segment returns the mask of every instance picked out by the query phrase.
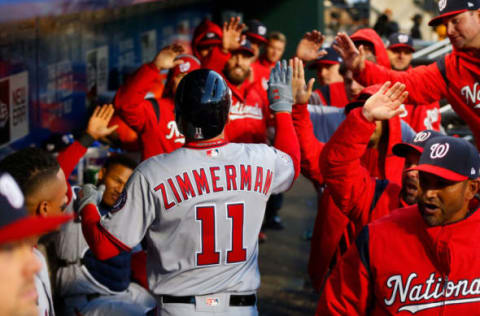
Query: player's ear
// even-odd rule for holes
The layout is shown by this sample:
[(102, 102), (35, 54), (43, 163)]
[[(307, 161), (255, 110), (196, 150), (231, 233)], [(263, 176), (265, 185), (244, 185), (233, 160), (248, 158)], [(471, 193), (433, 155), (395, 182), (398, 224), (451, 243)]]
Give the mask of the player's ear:
[(105, 167), (102, 167), (99, 171), (97, 175), (97, 184), (102, 182), (105, 176), (106, 172), (106, 171)]
[(37, 207), (36, 214), (37, 216), (44, 217), (48, 216), (48, 213), (49, 205), (48, 201), (40, 201)]
[(478, 192), (480, 187), (480, 181), (478, 180), (468, 180), (466, 189), (465, 196), (467, 200), (472, 200)]

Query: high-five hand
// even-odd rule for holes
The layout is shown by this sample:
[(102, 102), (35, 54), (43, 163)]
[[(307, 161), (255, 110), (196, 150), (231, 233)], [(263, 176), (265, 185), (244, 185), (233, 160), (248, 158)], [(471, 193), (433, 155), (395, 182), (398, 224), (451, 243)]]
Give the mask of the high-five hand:
[(290, 65), (293, 69), (292, 80), (292, 92), (294, 100), (294, 104), (306, 104), (310, 98), (315, 80), (314, 78), (310, 79), (307, 87), (305, 80), (304, 68), (303, 63), (299, 58), (295, 57), (296, 58), (290, 60)]
[(387, 120), (401, 114), (404, 110), (400, 107), (406, 99), (409, 93), (405, 89), (405, 85), (398, 82), (391, 87), (390, 88), (391, 82), (386, 82), (377, 93), (368, 98), (363, 107), (362, 113), (368, 121)]
[(279, 61), (271, 72), (270, 77), (268, 91), (268, 97), (270, 104), (270, 108), (275, 112), (291, 112), (292, 110), (293, 99), (292, 92), (292, 67), (287, 65), (286, 59), (281, 62)]

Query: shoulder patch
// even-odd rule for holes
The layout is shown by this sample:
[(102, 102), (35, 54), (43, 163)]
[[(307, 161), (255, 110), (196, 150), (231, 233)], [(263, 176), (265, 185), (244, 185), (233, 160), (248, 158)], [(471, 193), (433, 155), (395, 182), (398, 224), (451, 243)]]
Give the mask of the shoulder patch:
[(119, 211), (125, 206), (127, 199), (127, 191), (125, 190), (123, 190), (120, 196), (115, 203), (112, 208), (110, 212), (113, 213), (115, 213)]

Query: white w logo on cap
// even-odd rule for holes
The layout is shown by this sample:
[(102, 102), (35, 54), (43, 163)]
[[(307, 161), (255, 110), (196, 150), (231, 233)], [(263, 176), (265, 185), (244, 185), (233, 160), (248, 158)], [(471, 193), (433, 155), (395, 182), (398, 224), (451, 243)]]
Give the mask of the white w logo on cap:
[(415, 143), (419, 142), (423, 142), (427, 140), (431, 135), (431, 133), (429, 132), (419, 132), (415, 137), (413, 141)]
[(447, 143), (444, 144), (436, 143), (430, 147), (431, 152), (430, 154), (430, 158), (435, 159), (443, 158), (448, 153), (449, 149), (449, 144)]
[(447, 4), (447, 0), (441, 0), (438, 2), (439, 10), (440, 12), (444, 10), (445, 9)]

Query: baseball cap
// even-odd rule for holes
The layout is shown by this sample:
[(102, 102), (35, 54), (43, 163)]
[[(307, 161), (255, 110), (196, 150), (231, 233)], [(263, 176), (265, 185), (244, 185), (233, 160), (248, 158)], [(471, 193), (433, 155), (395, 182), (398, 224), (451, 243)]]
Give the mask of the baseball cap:
[(173, 78), (174, 77), (182, 73), (188, 73), (190, 72), (201, 68), (201, 64), (200, 62), (195, 56), (186, 54), (181, 54), (176, 57), (175, 60), (181, 60), (184, 62), (181, 64), (177, 65), (173, 68), (171, 70)]
[(475, 10), (480, 9), (480, 0), (438, 0), (439, 15), (429, 21), (428, 26), (435, 26), (441, 24), (443, 19), (450, 16), (462, 13), (468, 10)]
[(206, 46), (215, 45), (219, 45), (222, 43), (222, 39), (221, 38), (217, 33), (210, 31), (208, 32), (206, 32), (202, 38), (198, 41), (198, 45), (199, 47)]
[(329, 47), (324, 50), (328, 53), (327, 54), (314, 60), (310, 65), (309, 68), (311, 69), (317, 67), (317, 65), (322, 64), (339, 64), (343, 62), (343, 60), (337, 52), (331, 47)]
[(433, 130), (425, 130), (418, 133), (410, 140), (406, 142), (399, 143), (393, 146), (392, 150), (395, 155), (401, 157), (405, 157), (409, 151), (414, 150), (421, 154), (423, 152), (425, 145), (427, 141), (435, 137), (443, 136), (445, 135), (441, 133)]
[(0, 244), (20, 240), (29, 237), (41, 235), (54, 230), (62, 224), (72, 219), (72, 215), (50, 216), (46, 217), (34, 216), (30, 216), (24, 206), (24, 197), (19, 187), (13, 178), (7, 172), (0, 175)]
[(414, 49), (413, 44), (413, 40), (410, 35), (403, 33), (393, 33), (388, 39), (388, 44), (387, 48), (389, 49), (402, 47), (409, 48), (412, 52), (416, 50)]
[(267, 28), (263, 23), (258, 20), (254, 19), (255, 20), (250, 20), (246, 22), (247, 30), (246, 28), (245, 35), (251, 40), (256, 40), (263, 43), (267, 43), (266, 35), (267, 33)]
[(234, 53), (238, 52), (242, 52), (246, 53), (251, 56), (254, 56), (254, 52), (252, 46), (251, 47), (251, 43), (248, 39), (244, 39), (241, 43), (240, 47), (236, 49), (236, 50), (232, 52)]
[(478, 178), (480, 170), (480, 159), (479, 154), (476, 148), (466, 140), (449, 136), (438, 136), (428, 140), (420, 157), (418, 165), (407, 170), (417, 170), (429, 173), (448, 180), (458, 182), (470, 179), (474, 179)]

